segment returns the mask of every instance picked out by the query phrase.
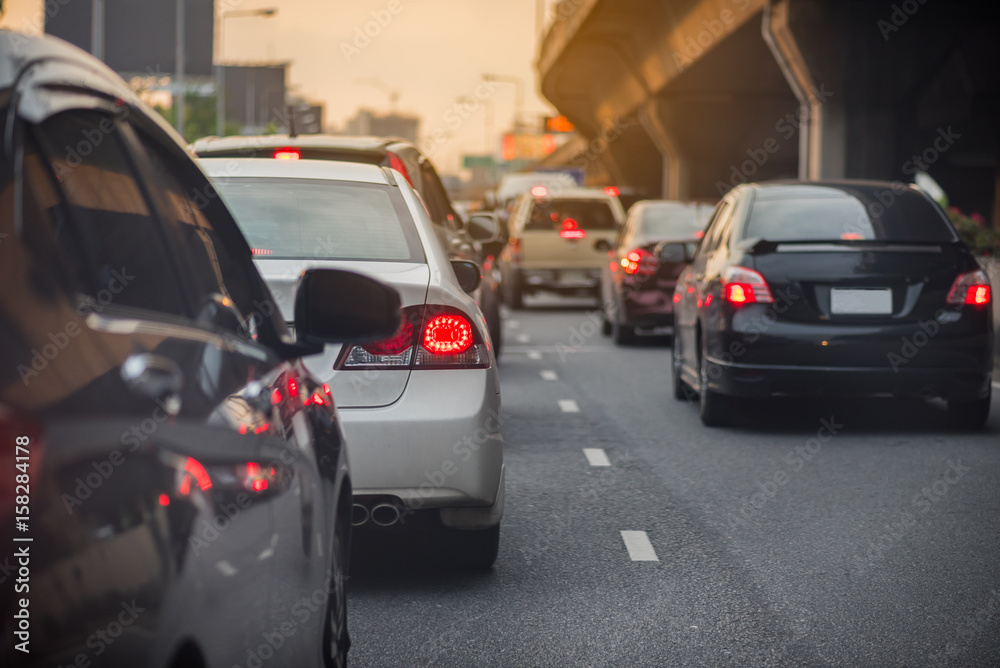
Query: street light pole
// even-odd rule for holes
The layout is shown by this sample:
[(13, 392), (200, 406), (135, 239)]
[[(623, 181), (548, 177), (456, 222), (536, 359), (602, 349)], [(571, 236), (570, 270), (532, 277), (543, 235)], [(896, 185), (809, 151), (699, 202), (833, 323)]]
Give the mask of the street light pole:
[(105, 24), (104, 15), (104, 8), (105, 0), (92, 0), (91, 33), (91, 54), (103, 61), (104, 59), (104, 28)]
[(524, 83), (522, 79), (516, 76), (502, 75), (488, 73), (482, 75), (483, 80), (490, 82), (502, 82), (513, 83), (515, 86), (515, 106), (514, 131), (517, 133), (522, 125), (524, 101)]

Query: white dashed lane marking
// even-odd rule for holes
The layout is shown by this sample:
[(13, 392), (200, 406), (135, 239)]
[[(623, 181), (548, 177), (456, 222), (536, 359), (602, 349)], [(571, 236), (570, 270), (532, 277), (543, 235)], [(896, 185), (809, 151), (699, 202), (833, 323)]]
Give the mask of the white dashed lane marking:
[(542, 353), (536, 350), (532, 350), (527, 352), (527, 356), (529, 359), (538, 360), (542, 360)]
[(645, 531), (626, 531), (624, 530), (620, 532), (630, 557), (634, 561), (659, 561), (657, 556)]
[(569, 413), (577, 413), (581, 411), (576, 401), (572, 400), (558, 400), (558, 404), (561, 411)]
[(506, 324), (509, 328), (514, 329), (519, 328), (520, 326), (520, 322), (516, 320), (506, 320)]
[(531, 339), (528, 334), (521, 333), (521, 334), (516, 335), (515, 339), (520, 343), (529, 343)]
[(551, 370), (543, 370), (539, 372), (542, 379), (549, 381), (554, 381), (558, 380), (558, 375), (555, 371)]
[(612, 465), (605, 451), (600, 448), (584, 448), (583, 452), (590, 465), (596, 467), (608, 467)]

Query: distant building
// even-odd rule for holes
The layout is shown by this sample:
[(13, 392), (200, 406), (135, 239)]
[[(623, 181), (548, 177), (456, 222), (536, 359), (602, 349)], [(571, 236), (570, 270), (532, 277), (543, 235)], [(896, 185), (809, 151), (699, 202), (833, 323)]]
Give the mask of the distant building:
[[(229, 65), (221, 66), (224, 70), (226, 119), (228, 123), (238, 123), (243, 134), (259, 134), (270, 126), (275, 129), (288, 130), (288, 111), (286, 103), (286, 84), (288, 63), (271, 63), (256, 65)], [(304, 133), (303, 129), (296, 127), (297, 132)]]
[(348, 120), (345, 130), (346, 134), (353, 136), (390, 136), (403, 138), (417, 144), (417, 140), (420, 118), (413, 116), (407, 116), (395, 113), (381, 116), (367, 109), (360, 109), (354, 118)]
[[(110, 68), (123, 75), (170, 76), (175, 72), (177, 0), (104, 0), (103, 43), (103, 60)], [(185, 0), (185, 70), (187, 75), (208, 77), (212, 76), (212, 63), (215, 11), (213, 0)], [(45, 3), (45, 32), (65, 40), (87, 51), (92, 52), (92, 10), (94, 3), (90, 0), (59, 0)]]

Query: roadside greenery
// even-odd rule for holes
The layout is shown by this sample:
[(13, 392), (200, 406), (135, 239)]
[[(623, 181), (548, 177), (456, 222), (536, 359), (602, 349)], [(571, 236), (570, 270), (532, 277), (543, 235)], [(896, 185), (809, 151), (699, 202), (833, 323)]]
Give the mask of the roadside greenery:
[(993, 258), (1000, 256), (1000, 232), (989, 227), (982, 215), (976, 212), (969, 214), (965, 214), (955, 207), (948, 207), (947, 212), (949, 217), (961, 237), (972, 249), (976, 254)]

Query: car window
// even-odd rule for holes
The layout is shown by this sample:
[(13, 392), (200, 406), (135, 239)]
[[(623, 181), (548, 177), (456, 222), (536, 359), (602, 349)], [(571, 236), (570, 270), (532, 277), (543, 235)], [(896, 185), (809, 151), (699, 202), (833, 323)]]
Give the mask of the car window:
[(661, 206), (648, 206), (643, 209), (641, 220), (641, 235), (652, 238), (665, 238), (688, 237), (704, 229), (705, 222), (697, 208), (689, 205), (665, 205)]
[(613, 210), (607, 201), (599, 199), (539, 199), (534, 201), (529, 218), (524, 229), (528, 231), (539, 231), (543, 230), (558, 231), (565, 229), (600, 230), (617, 230), (617, 225)]
[(432, 165), (426, 160), (421, 165), (421, 172), (423, 187), (423, 196), (430, 213), (433, 222), (451, 227), (455, 230), (455, 226), (449, 219), (452, 213), (449, 199), (445, 190)]
[(718, 206), (704, 238), (698, 249), (697, 257), (702, 258), (712, 253), (718, 247), (721, 235), (731, 218), (733, 207), (731, 201), (727, 199), (720, 203)]
[(932, 203), (917, 193), (905, 192), (898, 195), (891, 206), (885, 207), (874, 197), (861, 190), (851, 193), (830, 189), (831, 194), (826, 196), (793, 197), (757, 200), (753, 204), (743, 238), (760, 238), (772, 241), (793, 240), (875, 240), (944, 243), (954, 241), (954, 236), (947, 222)]
[(38, 169), (38, 178), (33, 178), (39, 203), (55, 221), (55, 236), (77, 279), (79, 292), (103, 308), (136, 308), (189, 317), (189, 304), (185, 302), (175, 257), (168, 250), (167, 237), (144, 194), (113, 117), (99, 112), (74, 111), (56, 115), (42, 123), (35, 140), (40, 146), (47, 169)]
[(225, 200), (258, 259), (314, 259), (425, 262), (414, 223), (397, 188), (386, 185), (313, 179), (265, 178), (230, 178), (216, 180), (216, 187)]

